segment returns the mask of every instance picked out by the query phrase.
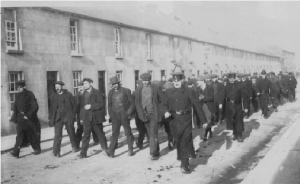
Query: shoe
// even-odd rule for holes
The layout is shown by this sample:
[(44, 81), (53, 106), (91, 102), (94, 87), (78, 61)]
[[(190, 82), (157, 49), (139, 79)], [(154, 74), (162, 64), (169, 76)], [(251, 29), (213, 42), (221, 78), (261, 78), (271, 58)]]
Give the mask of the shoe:
[(149, 160), (158, 160), (159, 156), (154, 156), (150, 154), (149, 158), (151, 159)]
[(181, 166), (181, 172), (185, 174), (190, 173), (190, 171), (188, 167), (189, 166)]
[(56, 154), (53, 152), (50, 154), (55, 157), (59, 157), (57, 158), (61, 157), (60, 153)]
[(173, 150), (174, 148), (174, 144), (171, 140), (170, 142), (169, 140), (168, 145), (169, 150)]
[(34, 155), (39, 155), (41, 152), (41, 150), (39, 149), (35, 150), (33, 150), (35, 151), (31, 153)]
[(77, 147), (78, 148), (74, 148), (73, 147), (72, 152), (75, 153), (81, 150)]
[(87, 158), (87, 155), (82, 153), (82, 151), (77, 157), (81, 159), (86, 158)]
[(107, 150), (104, 150), (103, 153), (103, 155), (108, 156), (106, 157), (114, 158), (114, 155), (109, 154)]
[(128, 156), (132, 156), (136, 154), (132, 151), (134, 150), (130, 150), (129, 152), (128, 150)]
[(14, 149), (13, 151), (8, 152), (12, 155), (11, 156), (18, 158), (19, 158), (19, 156), (20, 150), (15, 151)]
[(240, 137), (238, 137), (237, 140), (239, 142), (243, 142), (243, 139)]
[(233, 136), (233, 140), (237, 140), (237, 137), (235, 136)]

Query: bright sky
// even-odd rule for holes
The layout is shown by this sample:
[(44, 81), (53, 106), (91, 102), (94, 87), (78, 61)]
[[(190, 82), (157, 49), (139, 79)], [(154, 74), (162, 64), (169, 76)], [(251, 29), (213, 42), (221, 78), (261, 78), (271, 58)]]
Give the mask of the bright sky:
[[(87, 6), (91, 6), (95, 7), (100, 6), (112, 6), (117, 9), (131, 8), (137, 8), (141, 10), (147, 6), (151, 5), (153, 7), (157, 8), (157, 11), (174, 15), (185, 21), (189, 21), (193, 24), (197, 24), (204, 28), (209, 28), (228, 39), (242, 44), (267, 45), (276, 45), (286, 50), (295, 52), (299, 62), (300, 58), (300, 2), (258, 1), (247, 2), (240, 1), (216, 2), (192, 1), (188, 2), (178, 1), (132, 1), (128, 2), (124, 1), (120, 2), (78, 2), (73, 1), (65, 2), (51, 2), (52, 7), (55, 3), (61, 6), (76, 6), (80, 7)], [(47, 1), (41, 2), (36, 1), (32, 2), (23, 1), (21, 2), (14, 2), (13, 5), (18, 6), (40, 6), (50, 4)], [(3, 7), (9, 2), (2, 2)]]

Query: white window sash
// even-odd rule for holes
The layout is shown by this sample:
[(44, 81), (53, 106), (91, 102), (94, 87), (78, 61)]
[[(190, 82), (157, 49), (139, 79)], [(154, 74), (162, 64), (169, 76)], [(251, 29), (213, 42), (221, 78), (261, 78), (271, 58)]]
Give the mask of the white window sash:
[[(6, 39), (5, 37), (6, 45), (7, 49), (10, 50), (17, 50), (17, 39), (18, 39), (17, 35), (17, 31), (16, 22), (10, 21), (5, 21), (5, 31)], [(8, 30), (8, 25), (7, 27), (8, 23), (10, 28), (11, 29), (11, 24), (13, 23), (14, 25), (14, 30)], [(14, 34), (14, 40), (12, 40), (12, 34)], [(10, 42), (10, 44), (12, 43), (15, 45), (13, 46), (9, 45)]]

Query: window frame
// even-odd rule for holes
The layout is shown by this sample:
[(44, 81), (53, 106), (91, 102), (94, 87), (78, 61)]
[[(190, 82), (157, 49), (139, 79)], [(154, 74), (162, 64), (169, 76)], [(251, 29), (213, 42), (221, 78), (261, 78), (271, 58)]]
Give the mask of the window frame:
[(116, 75), (119, 81), (122, 82), (123, 74), (122, 70), (118, 70), (117, 72), (116, 70)]
[(147, 60), (151, 60), (149, 61), (153, 60), (153, 56), (152, 43), (152, 36), (149, 32), (147, 35), (146, 33), (147, 48)]
[[(74, 71), (72, 72), (73, 78), (73, 91), (74, 97), (78, 92), (78, 84), (82, 79), (82, 71)], [(75, 74), (76, 76), (78, 78), (75, 78)]]
[[(12, 21), (6, 20), (5, 23), (5, 38), (6, 46), (8, 50), (16, 50), (18, 49), (17, 44), (17, 38), (18, 40), (17, 34), (17, 30), (16, 21)], [(14, 43), (14, 46), (8, 45), (8, 43)], [(12, 30), (11, 24), (14, 24), (13, 29), (14, 29), (12, 32), (11, 28)], [(10, 24), (10, 31), (8, 28), (8, 24)], [(11, 34), (10, 35), (14, 34), (14, 37), (10, 36), (7, 35)], [(12, 39), (8, 39), (8, 37), (10, 37), (14, 38), (14, 40)]]
[(114, 44), (115, 50), (114, 48), (115, 52), (115, 58), (120, 59), (124, 58), (123, 57), (122, 45), (121, 38), (121, 28), (114, 28)]
[[(13, 111), (13, 107), (15, 102), (16, 95), (18, 92), (16, 85), (16, 82), (20, 80), (24, 80), (24, 75), (23, 71), (9, 71), (8, 74), (8, 86), (9, 100), (11, 107), (11, 111)], [(17, 75), (17, 79), (14, 78), (14, 81), (11, 81), (11, 75)], [(11, 84), (15, 85), (14, 86), (14, 91), (11, 91)], [(11, 95), (13, 95), (13, 101), (11, 101)]]

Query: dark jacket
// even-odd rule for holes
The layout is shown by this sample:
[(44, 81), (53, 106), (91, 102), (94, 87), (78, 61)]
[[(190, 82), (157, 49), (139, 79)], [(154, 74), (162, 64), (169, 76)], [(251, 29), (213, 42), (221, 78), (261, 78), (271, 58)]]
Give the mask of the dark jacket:
[(217, 90), (215, 91), (214, 89), (214, 102), (218, 104), (223, 104), (225, 92), (225, 88), (223, 84), (217, 81), (215, 84), (213, 81), (212, 86), (215, 85), (217, 85)]
[[(89, 110), (85, 110), (84, 105), (84, 98), (81, 98), (80, 107), (80, 120), (81, 120), (85, 121), (89, 113), (91, 113), (92, 119), (92, 123), (96, 124), (100, 124), (103, 123), (104, 116), (103, 109), (105, 108), (105, 104), (103, 94), (98, 90), (94, 88), (92, 88), (90, 94), (90, 103), (91, 107)], [(83, 97), (85, 95), (86, 91), (83, 93)]]
[[(134, 103), (133, 98), (131, 94), (131, 90), (127, 88), (120, 87), (119, 91), (120, 90), (122, 92), (123, 96), (123, 102), (124, 108), (127, 114), (128, 115), (132, 115), (132, 114), (134, 110)], [(115, 91), (115, 89), (111, 89), (109, 92), (108, 97), (108, 108), (109, 116), (111, 117), (113, 116), (112, 107), (112, 97)]]
[(280, 85), (279, 80), (276, 78), (269, 78), (270, 82), (271, 82), (271, 86), (270, 95), (273, 97), (277, 97), (278, 93), (279, 94), (281, 86), (280, 88)]
[[(75, 99), (71, 93), (68, 90), (64, 89), (63, 92), (63, 103), (65, 108), (64, 110), (67, 115), (68, 123), (73, 123), (75, 119), (76, 109), (76, 103)], [(50, 113), (49, 111), (50, 116), (49, 127), (54, 126), (55, 123), (56, 113), (58, 105), (58, 95), (60, 94), (54, 93), (53, 94), (50, 99)]]
[(196, 89), (196, 94), (198, 98), (199, 99), (200, 94), (201, 94), (205, 97), (202, 99), (197, 101), (201, 102), (199, 103), (205, 103), (208, 107), (208, 108), (212, 114), (213, 113), (215, 112), (214, 97), (214, 90), (212, 86), (208, 85), (206, 85), (206, 87), (203, 92), (202, 88), (198, 87)]
[(257, 84), (258, 91), (261, 95), (262, 91), (267, 91), (268, 94), (270, 94), (271, 85), (272, 85), (269, 79), (265, 78), (266, 79), (260, 79)]
[[(152, 95), (152, 99), (154, 110), (154, 116), (156, 121), (159, 122), (161, 121), (164, 114), (161, 113), (161, 107), (159, 102), (163, 100), (163, 96), (162, 92), (156, 85), (152, 84), (149, 84), (151, 85)], [(144, 121), (142, 122), (147, 122), (148, 120), (142, 106), (142, 90), (143, 86), (141, 86), (136, 89), (135, 98), (135, 105), (136, 111), (140, 120)]]
[(292, 89), (297, 87), (297, 81), (295, 77), (293, 76), (289, 77), (288, 78), (288, 82), (289, 80), (288, 84), (289, 88), (293, 88)]

